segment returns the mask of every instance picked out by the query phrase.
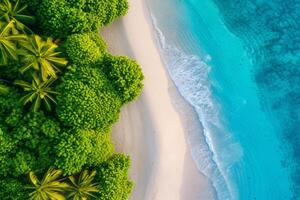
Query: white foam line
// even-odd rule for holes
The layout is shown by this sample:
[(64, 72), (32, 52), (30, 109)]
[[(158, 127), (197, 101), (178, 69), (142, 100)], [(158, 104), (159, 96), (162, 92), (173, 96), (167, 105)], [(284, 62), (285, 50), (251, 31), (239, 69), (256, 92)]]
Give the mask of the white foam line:
[[(209, 129), (207, 124), (211, 123), (215, 125), (218, 124), (218, 113), (211, 99), (210, 85), (208, 80), (209, 66), (197, 56), (193, 55), (187, 55), (177, 48), (167, 44), (166, 39), (157, 25), (156, 20), (151, 12), (152, 23), (156, 33), (155, 35), (158, 48), (162, 55), (162, 59), (164, 62), (171, 77), (182, 96), (192, 105), (197, 112), (200, 120), (204, 128), (203, 133), (205, 140), (202, 145), (199, 140), (196, 147), (192, 146), (192, 156), (196, 163), (199, 170), (211, 180), (216, 191), (217, 191), (218, 199), (223, 200), (229, 200), (234, 199), (234, 192), (229, 183), (228, 178), (224, 172), (224, 168), (218, 158), (216, 153), (217, 151)], [(198, 72), (188, 69), (184, 70), (184, 67), (190, 67), (196, 69), (200, 67)], [(191, 74), (192, 71), (192, 76), (182, 77), (183, 74), (187, 73)], [(193, 88), (199, 90), (194, 93), (190, 93)], [(189, 142), (192, 143), (191, 136), (189, 133)], [(201, 165), (203, 162), (208, 165), (205, 166)], [(210, 55), (205, 58), (210, 60)], [(188, 86), (187, 89), (183, 87)], [(199, 74), (202, 76), (197, 77)], [(189, 94), (185, 93), (189, 91)], [(199, 150), (199, 144), (201, 149)]]

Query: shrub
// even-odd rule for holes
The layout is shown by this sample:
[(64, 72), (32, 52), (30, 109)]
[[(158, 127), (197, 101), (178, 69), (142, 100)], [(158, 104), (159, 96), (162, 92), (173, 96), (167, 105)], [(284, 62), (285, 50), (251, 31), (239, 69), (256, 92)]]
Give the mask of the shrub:
[(16, 153), (15, 157), (10, 158), (11, 164), (10, 166), (12, 171), (14, 172), (13, 175), (14, 176), (18, 177), (18, 176), (29, 173), (30, 171), (34, 169), (36, 161), (34, 155), (27, 151), (22, 151), (22, 150)]
[(26, 190), (25, 189), (25, 185), (21, 182), (15, 179), (1, 179), (0, 182), (0, 196), (2, 200), (23, 200), (28, 199), (28, 194)]
[[(61, 37), (65, 33), (68, 31), (64, 24), (65, 14), (68, 10), (66, 9), (65, 2), (64, 0), (42, 0), (36, 10), (36, 13), (38, 22), (41, 27), (42, 31), (49, 35), (57, 37)], [(85, 31), (86, 31), (84, 27), (82, 27), (84, 32)], [(78, 23), (74, 23), (75, 25)]]
[(67, 54), (70, 61), (77, 64), (87, 64), (85, 65), (93, 64), (100, 60), (101, 60), (102, 56), (106, 53), (107, 46), (106, 44), (98, 34), (94, 33), (87, 33), (85, 34), (75, 34), (68, 37), (64, 45), (66, 53)]
[[(19, 101), (20, 96), (17, 93), (13, 88), (10, 88), (8, 93), (7, 93), (4, 95), (0, 95), (0, 124), (2, 123), (14, 113), (16, 112), (20, 112), (22, 107), (21, 103)], [(17, 117), (16, 115), (15, 117)], [(13, 120), (12, 118), (11, 120)]]
[(81, 8), (85, 5), (86, 1), (87, 0), (66, 0), (67, 5), (70, 7)]
[(58, 168), (63, 169), (64, 173), (69, 175), (80, 172), (82, 168), (86, 163), (88, 158), (88, 156), (91, 152), (92, 148), (89, 138), (80, 133), (74, 133), (66, 132), (61, 135), (62, 139), (55, 149), (56, 149), (56, 159), (55, 164)]
[[(57, 123), (53, 120), (46, 117), (41, 113), (31, 113), (24, 116), (18, 119), (17, 126), (12, 126), (7, 123), (5, 125), (10, 132), (5, 134), (8, 142), (9, 138), (13, 143), (13, 148), (9, 151), (0, 154), (11, 159), (4, 161), (7, 163), (6, 166), (9, 167), (9, 174), (13, 176), (18, 176), (26, 174), (32, 170), (43, 170), (54, 164), (53, 152), (53, 148), (56, 140), (52, 138), (55, 134), (58, 139), (58, 132), (60, 128)], [(0, 169), (0, 174), (7, 174), (7, 168)], [(47, 137), (48, 131), (51, 131), (51, 137)], [(51, 124), (52, 122), (52, 126), (47, 126), (47, 124)]]
[(92, 135), (91, 140), (91, 144), (92, 142), (93, 149), (88, 158), (87, 162), (89, 166), (93, 166), (98, 165), (102, 163), (108, 159), (110, 157), (111, 157), (114, 151), (114, 147), (111, 141), (110, 134), (110, 132), (104, 133), (98, 133), (94, 131), (90, 131)]
[(59, 134), (61, 130), (61, 129), (58, 122), (57, 122), (53, 120), (49, 119), (45, 121), (44, 121), (40, 128), (41, 128), (41, 132), (45, 135), (50, 138), (58, 138), (60, 134)]
[(116, 15), (117, 17), (126, 15), (129, 9), (129, 5), (128, 0), (115, 0), (116, 4), (116, 12), (117, 10)]
[(112, 143), (109, 139), (108, 134), (104, 134), (93, 131), (73, 130), (73, 132), (69, 131), (65, 132), (62, 136), (62, 140), (60, 142), (56, 147), (56, 161), (55, 163), (57, 167), (64, 170), (64, 173), (69, 175), (77, 173), (81, 171), (84, 166), (88, 164), (90, 165), (99, 164), (108, 159), (112, 155), (113, 149)]
[[(20, 67), (22, 67), (22, 66), (19, 61), (15, 60), (9, 60), (7, 64), (3, 66), (0, 65), (0, 79), (1, 79), (0, 83), (4, 83), (8, 81), (11, 82), (12, 82), (17, 79), (24, 78), (19, 72)], [(3, 80), (8, 80), (4, 82)]]
[[(108, 55), (106, 44), (97, 32), (99, 28), (111, 22), (126, 13), (128, 9), (128, 0), (12, 0), (12, 7), (8, 0), (4, 0), (0, 23), (3, 43), (0, 49), (3, 55), (0, 59), (0, 80), (0, 177), (0, 199), (8, 200), (13, 199), (18, 200), (42, 198), (86, 198), (95, 195), (96, 199), (107, 200), (127, 200), (134, 184), (128, 179), (128, 172), (130, 164), (130, 158), (121, 154), (113, 155), (114, 149), (110, 136), (112, 124), (117, 121), (121, 106), (125, 103), (131, 101), (140, 94), (143, 87), (143, 77), (141, 69), (136, 62), (125, 57), (115, 57)], [(50, 86), (60, 71), (59, 67), (66, 66), (68, 61), (60, 55), (63, 51), (71, 63), (57, 82), (55, 92)], [(36, 18), (38, 26), (31, 26), (32, 30), (37, 30), (41, 33), (60, 38), (56, 40), (49, 38), (45, 40), (38, 35), (25, 36), (31, 30), (26, 26), (34, 23)], [(54, 96), (58, 91), (56, 113), (38, 111), (42, 101), (50, 111), (50, 101), (55, 102)], [(34, 189), (29, 195), (25, 177), (28, 173)], [(31, 100), (35, 113), (22, 108), (21, 99), (25, 105)], [(22, 96), (22, 91), (11, 84), (14, 83), (24, 88), (26, 95)], [(35, 174), (40, 175), (48, 169), (50, 169), (40, 181)], [(30, 12), (35, 14), (35, 18), (30, 16)], [(68, 175), (57, 180), (63, 174)], [(25, 10), (26, 6), (21, 5), (27, 5), (29, 12)], [(64, 44), (59, 46), (61, 40)], [(53, 167), (60, 168), (55, 171)]]
[(127, 0), (81, 0), (77, 1), (73, 0), (43, 0), (38, 7), (36, 3), (30, 3), (34, 6), (37, 7), (36, 12), (39, 23), (42, 29), (46, 34), (51, 35), (57, 37), (65, 37), (74, 33), (82, 33), (94, 31), (98, 30), (102, 26), (111, 22), (118, 17), (125, 14), (128, 9), (128, 4)]
[(0, 143), (1, 147), (0, 154), (0, 175), (5, 176), (11, 176), (16, 177), (25, 174), (31, 170), (43, 170), (54, 163), (53, 152), (53, 147), (56, 143), (57, 138), (59, 138), (60, 126), (58, 122), (49, 116), (45, 116), (42, 112), (30, 113), (24, 114), (17, 98), (17, 96), (12, 88), (6, 97), (0, 96)]
[(113, 123), (117, 121), (120, 112), (121, 102), (114, 89), (112, 88), (105, 75), (99, 68), (93, 67), (81, 67), (74, 65), (70, 67), (70, 71), (64, 75), (62, 83), (57, 87), (57, 91), (62, 94), (57, 96), (57, 113), (59, 118), (66, 126), (73, 127), (80, 129), (100, 129), (100, 131), (105, 132), (110, 128)]
[(9, 159), (9, 154), (14, 148), (15, 150), (15, 145), (13, 141), (8, 135), (5, 131), (0, 128), (0, 147), (1, 145), (0, 152), (0, 174), (4, 175), (8, 174), (10, 170), (8, 161)]
[(128, 172), (130, 165), (130, 158), (121, 154), (116, 154), (110, 159), (99, 167), (97, 171), (96, 180), (100, 185), (99, 189), (99, 193), (96, 199), (101, 200), (127, 200), (133, 188), (133, 184), (128, 178)]
[(128, 10), (129, 6), (127, 0), (86, 0), (86, 3), (84, 9), (91, 13), (94, 13), (99, 15), (99, 19), (102, 23), (102, 24), (106, 25), (110, 23), (117, 18), (126, 14)]
[[(19, 142), (24, 142), (23, 144), (29, 148), (30, 148), (34, 149), (41, 145), (41, 138), (52, 140), (51, 138), (55, 138), (55, 139), (59, 138), (60, 132), (60, 124), (54, 119), (49, 116), (47, 116), (42, 112), (31, 112), (26, 114), (22, 114), (21, 113), (22, 117), (20, 117), (18, 122), (18, 126), (14, 127), (10, 127), (12, 131), (14, 139), (15, 139)], [(47, 137), (50, 136), (49, 138)]]
[(105, 62), (104, 66), (103, 66), (106, 73), (115, 86), (122, 99), (123, 103), (126, 103), (131, 101), (141, 94), (143, 88), (143, 84), (142, 82), (144, 78), (142, 71), (140, 67), (137, 63), (137, 62), (126, 57), (121, 56), (119, 57), (107, 56)]

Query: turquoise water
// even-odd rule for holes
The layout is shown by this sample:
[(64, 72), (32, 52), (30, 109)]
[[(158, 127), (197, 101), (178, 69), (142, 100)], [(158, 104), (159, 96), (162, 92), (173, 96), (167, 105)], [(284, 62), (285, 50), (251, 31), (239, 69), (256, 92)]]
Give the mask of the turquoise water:
[(173, 80), (180, 92), (195, 109), (198, 114), (199, 121), (203, 126), (203, 139), (195, 140), (197, 132), (189, 129), (189, 139), (192, 146), (191, 152), (199, 170), (210, 179), (216, 192), (217, 199), (224, 200), (228, 199), (255, 200), (279, 200), (300, 199), (299, 178), (300, 140), (299, 134), (300, 120), (300, 5), (300, 1), (286, 0), (277, 0), (269, 2), (262, 0), (173, 0), (149, 0), (148, 3), (156, 32), (156, 38), (164, 61)]

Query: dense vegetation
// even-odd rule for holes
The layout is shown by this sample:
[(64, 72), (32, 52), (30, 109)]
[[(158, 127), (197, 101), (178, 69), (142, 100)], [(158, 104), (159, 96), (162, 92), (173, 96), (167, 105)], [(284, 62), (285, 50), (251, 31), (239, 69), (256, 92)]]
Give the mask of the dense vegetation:
[(139, 66), (135, 61), (128, 58), (109, 54), (106, 44), (97, 32), (103, 26), (126, 13), (128, 9), (128, 0), (0, 0), (0, 177), (0, 200), (57, 200), (70, 199), (79, 200), (88, 199), (111, 200), (127, 200), (133, 187), (133, 183), (128, 178), (128, 172), (130, 165), (130, 158), (122, 154), (115, 154), (113, 144), (110, 137), (111, 127), (118, 119), (121, 107), (139, 96), (143, 87), (143, 75)]

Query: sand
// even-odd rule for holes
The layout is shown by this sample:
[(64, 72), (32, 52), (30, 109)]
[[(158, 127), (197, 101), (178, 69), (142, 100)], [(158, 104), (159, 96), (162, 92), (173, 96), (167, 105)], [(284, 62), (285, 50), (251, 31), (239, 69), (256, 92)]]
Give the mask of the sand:
[(128, 14), (100, 32), (108, 43), (110, 51), (116, 55), (126, 55), (137, 60), (141, 65), (146, 78), (144, 82), (145, 85), (143, 93), (139, 99), (125, 106), (122, 110), (120, 119), (113, 129), (113, 139), (115, 143), (117, 151), (124, 152), (132, 157), (132, 167), (130, 173), (130, 177), (135, 183), (135, 188), (132, 195), (131, 200), (196, 200), (203, 199), (207, 200), (212, 199), (212, 194), (208, 192), (209, 184), (208, 180), (197, 170), (194, 162), (191, 157), (185, 131), (183, 120), (174, 103), (174, 98), (178, 101), (183, 101), (171, 80), (162, 62), (155, 43), (152, 26), (147, 9), (144, 2), (140, 0), (130, 0), (130, 10)]

